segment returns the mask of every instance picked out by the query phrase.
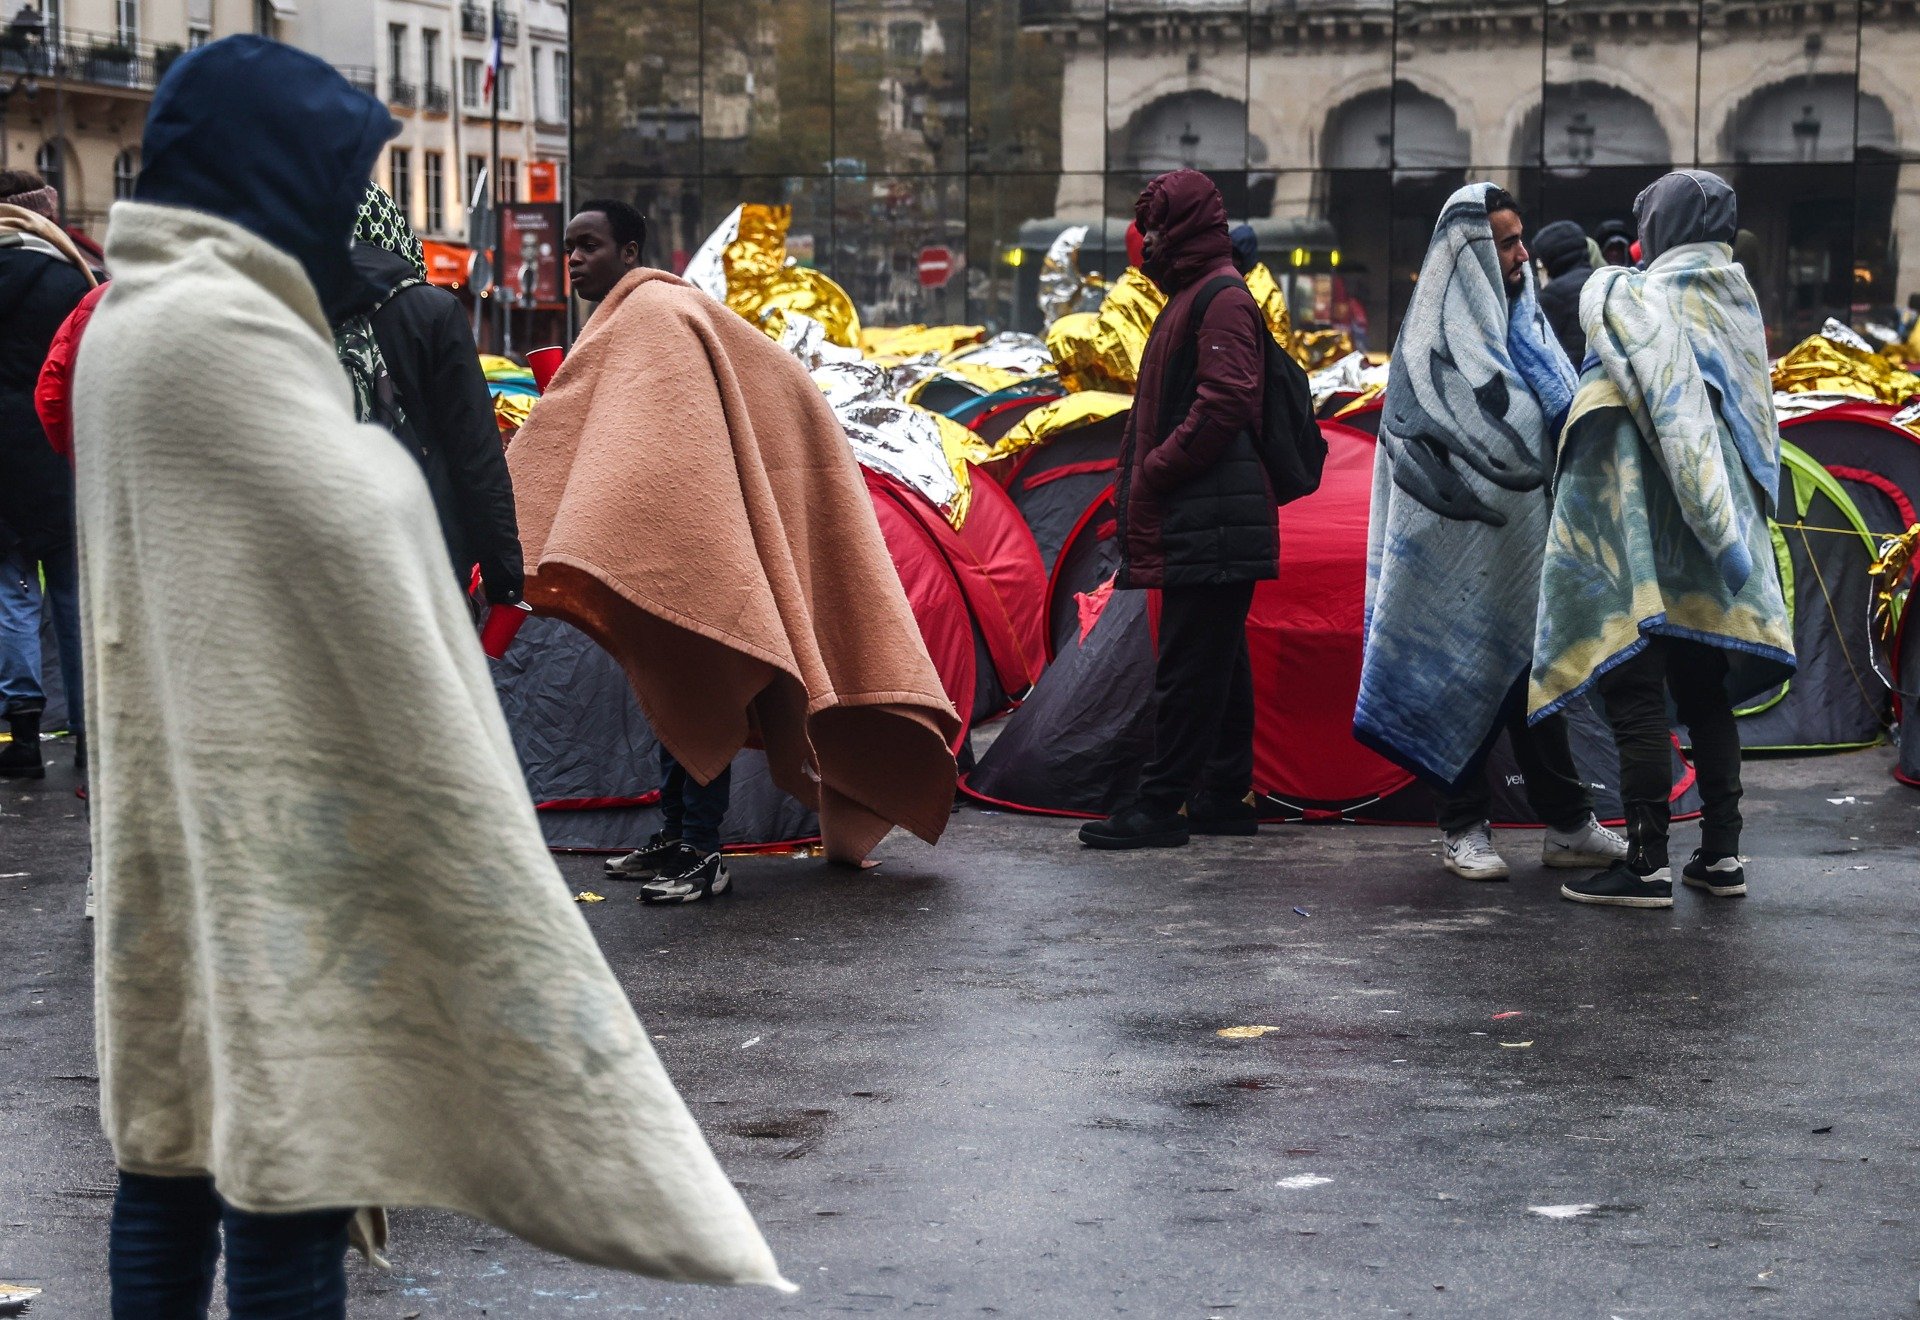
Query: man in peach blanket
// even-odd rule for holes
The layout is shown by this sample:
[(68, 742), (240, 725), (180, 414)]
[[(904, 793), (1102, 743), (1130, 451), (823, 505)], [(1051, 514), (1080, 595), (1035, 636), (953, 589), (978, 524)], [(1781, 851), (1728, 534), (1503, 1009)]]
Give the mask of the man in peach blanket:
[[(896, 824), (934, 843), (950, 815), (956, 772), (950, 746), (958, 727), (888, 554), (851, 449), (823, 395), (798, 361), (728, 308), (667, 272), (639, 267), (639, 248), (610, 204), (589, 204), (568, 228), (568, 250), (576, 293), (600, 303), (508, 453), (528, 568), (525, 598), (537, 612), (562, 618), (588, 634), (620, 662), (665, 753), (689, 781), (667, 785), (679, 793), (716, 783), (744, 745), (765, 749), (775, 783), (817, 812), (830, 859), (858, 864)], [(695, 901), (727, 888), (717, 838), (685, 839), (687, 815), (668, 804), (669, 829), (622, 864), (651, 901)]]

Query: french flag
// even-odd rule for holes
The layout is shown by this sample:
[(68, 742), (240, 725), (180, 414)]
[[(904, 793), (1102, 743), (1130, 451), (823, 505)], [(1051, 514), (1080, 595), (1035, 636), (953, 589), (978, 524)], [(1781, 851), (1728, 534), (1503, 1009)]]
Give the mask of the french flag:
[(500, 6), (496, 3), (492, 9), (492, 36), (486, 65), (482, 100), (492, 103), (494, 90), (503, 58), (503, 43)]

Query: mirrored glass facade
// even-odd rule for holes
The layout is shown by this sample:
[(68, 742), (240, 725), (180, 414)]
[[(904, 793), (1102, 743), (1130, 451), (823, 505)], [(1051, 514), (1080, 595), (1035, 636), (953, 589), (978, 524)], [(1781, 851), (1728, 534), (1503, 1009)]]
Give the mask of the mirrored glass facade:
[[(1189, 165), (1212, 173), (1235, 216), (1255, 224), (1267, 263), (1285, 277), (1298, 322), (1346, 327), (1375, 348), (1389, 347), (1442, 199), (1466, 180), (1489, 177), (1520, 197), (1530, 228), (1569, 217), (1588, 227), (1629, 219), (1635, 193), (1667, 168), (1697, 164), (1724, 173), (1739, 191), (1748, 260), (1778, 351), (1829, 318), (1887, 321), (1920, 290), (1920, 10), (1912, 0), (575, 0), (574, 194), (628, 197), (654, 222), (652, 262), (677, 270), (711, 227), (743, 200), (793, 206), (792, 252), (844, 283), (871, 324), (966, 322), (1036, 330), (1038, 268), (1050, 240), (1067, 224), (1091, 224), (1082, 266), (1118, 273), (1133, 196), (1157, 172)], [(935, 248), (952, 256), (947, 280), (923, 283), (920, 256)]]

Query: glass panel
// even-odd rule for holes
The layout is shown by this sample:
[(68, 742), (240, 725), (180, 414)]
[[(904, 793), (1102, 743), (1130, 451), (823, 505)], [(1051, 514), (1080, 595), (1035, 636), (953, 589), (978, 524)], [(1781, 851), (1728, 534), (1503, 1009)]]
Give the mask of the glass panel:
[(1105, 0), (1040, 4), (1033, 0), (971, 0), (968, 78), (969, 147), (967, 169), (977, 172), (1051, 172), (1064, 168), (1096, 172), (1104, 167), (1103, 124), (1107, 73), (1104, 42)]
[(700, 0), (596, 0), (578, 7), (574, 17), (576, 170), (585, 178), (643, 180), (656, 175), (696, 175), (700, 168)]
[[(1378, 135), (1388, 131), (1393, 70), (1394, 9), (1392, 0), (1314, 0), (1295, 6), (1279, 0), (1260, 0), (1254, 11), (1249, 71), (1252, 136), (1266, 148), (1266, 163), (1278, 171), (1320, 168), (1368, 168), (1391, 163), (1390, 155), (1383, 160)], [(1370, 133), (1364, 106), (1376, 107)], [(1364, 110), (1357, 120), (1352, 108), (1358, 101)]]
[(1515, 126), (1510, 155), (1516, 165), (1545, 165), (1562, 177), (1574, 177), (1591, 168), (1628, 165), (1654, 166), (1691, 165), (1695, 154), (1696, 93), (1698, 86), (1698, 0), (1653, 0), (1628, 12), (1611, 0), (1549, 0), (1543, 91)]
[(1854, 276), (1855, 170), (1847, 165), (1746, 165), (1724, 171), (1738, 193), (1741, 229), (1752, 232), (1757, 242), (1747, 245), (1755, 255), (1746, 264), (1767, 321), (1771, 351), (1780, 352), (1818, 329), (1829, 316), (1849, 320)]
[[(876, 175), (833, 179), (833, 246), (829, 271), (852, 295), (864, 324), (885, 325), (959, 323), (966, 318), (968, 273), (960, 268), (966, 257), (967, 180), (963, 175), (935, 176)], [(946, 248), (952, 272), (940, 288), (922, 286), (918, 272), (921, 253), (932, 248)]]
[(834, 144), (837, 172), (848, 174), (959, 171), (965, 169), (967, 118), (967, 0), (833, 0)]
[(702, 90), (702, 127), (706, 170), (711, 174), (823, 174), (828, 172), (832, 149), (832, 11), (829, 5), (783, 3), (779, 0), (703, 0), (705, 71)]
[(1081, 254), (1081, 270), (1117, 275), (1125, 266), (1123, 229), (1116, 232), (1109, 252), (1101, 237), (1099, 201), (1104, 183), (1102, 175), (999, 174), (970, 176), (967, 189), (967, 321), (999, 330), (1044, 331), (1037, 303), (1039, 273), (1052, 238), (1068, 223), (1094, 224)]
[(1473, 164), (1481, 171), (1497, 170), (1513, 159), (1512, 144), (1522, 106), (1534, 99), (1534, 85), (1544, 57), (1544, 0), (1402, 0), (1397, 4), (1396, 61), (1392, 105), (1393, 163), (1401, 169), (1445, 176)]
[(1860, 0), (1861, 33), (1858, 76), (1859, 94), (1856, 122), (1856, 154), (1861, 161), (1896, 157), (1907, 160), (1920, 159), (1920, 120), (1913, 91), (1913, 72), (1920, 57), (1920, 46), (1911, 5), (1902, 0)]
[[(1855, 319), (1897, 329), (1903, 325), (1920, 307), (1920, 223), (1920, 163), (1880, 161), (1857, 166), (1853, 293)], [(1903, 263), (1902, 256), (1907, 253), (1918, 254)]]
[(1244, 210), (1244, 175), (1249, 165), (1267, 166), (1269, 149), (1264, 139), (1249, 136), (1249, 0), (1107, 0), (1107, 169), (1143, 179), (1185, 166), (1205, 170), (1223, 184), (1223, 194), (1238, 186), (1241, 195), (1228, 197), (1229, 210)]
[(1700, 49), (1700, 112), (1699, 155), (1703, 163), (1843, 162), (1853, 160), (1856, 110), (1859, 6), (1857, 0), (1835, 0), (1815, 6), (1791, 6), (1748, 0), (1715, 0), (1705, 6)]

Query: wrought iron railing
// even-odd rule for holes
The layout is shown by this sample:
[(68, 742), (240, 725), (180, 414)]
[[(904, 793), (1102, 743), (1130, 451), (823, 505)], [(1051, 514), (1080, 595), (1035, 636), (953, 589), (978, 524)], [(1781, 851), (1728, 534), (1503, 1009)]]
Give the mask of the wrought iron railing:
[(437, 114), (447, 114), (451, 107), (451, 91), (445, 86), (428, 85), (424, 90), (421, 105), (426, 112)]
[(418, 104), (420, 90), (412, 83), (396, 77), (389, 80), (387, 101), (392, 105), (405, 108), (412, 108)]

